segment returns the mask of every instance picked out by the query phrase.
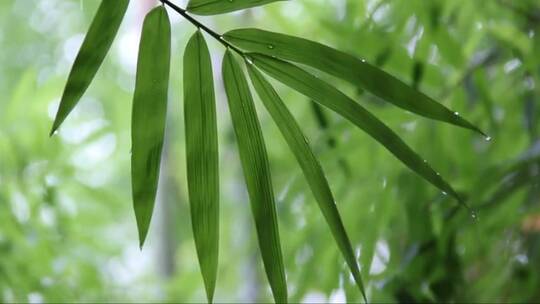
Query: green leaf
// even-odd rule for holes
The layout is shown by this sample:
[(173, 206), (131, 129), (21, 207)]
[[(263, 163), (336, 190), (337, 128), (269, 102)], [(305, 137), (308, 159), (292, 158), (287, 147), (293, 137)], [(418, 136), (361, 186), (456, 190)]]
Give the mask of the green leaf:
[(215, 286), (218, 260), (219, 228), (219, 173), (218, 144), (215, 100), (212, 69), (210, 54), (204, 38), (201, 32), (197, 31), (188, 42), (184, 56), (184, 103), (187, 161), (187, 177), (191, 216), (195, 242), (202, 274), (205, 283), (208, 301), (212, 302)]
[(313, 153), (299, 126), (277, 93), (271, 85), (257, 69), (252, 65), (248, 65), (248, 70), (254, 87), (263, 103), (277, 125), (301, 167), (304, 174), (313, 193), (339, 247), (366, 302), (367, 302), (366, 296), (359, 269), (350, 241), (343, 224), (332, 193), (320, 164)]
[(240, 157), (249, 195), (257, 232), (259, 245), (268, 279), (276, 302), (281, 303), (287, 302), (287, 290), (279, 234), (275, 202), (274, 197), (266, 148), (248, 84), (244, 74), (240, 66), (233, 56), (230, 50), (227, 50), (223, 62), (223, 77), (235, 134), (237, 139)]
[(132, 155), (131, 160), (132, 190), (134, 207), (139, 234), (140, 246), (144, 244), (152, 215), (159, 177), (160, 166), (166, 119), (169, 75), (170, 69), (170, 49), (171, 45), (170, 22), (165, 7), (159, 6), (149, 12), (144, 21), (139, 50), (136, 81), (133, 103), (132, 122)]
[(476, 131), (485, 136), (481, 130), (460, 116), (424, 94), (416, 90), (384, 71), (360, 59), (316, 42), (292, 36), (256, 29), (239, 29), (228, 32), (223, 36), (225, 40), (247, 51), (259, 53), (307, 65), (349, 82), (355, 85), (359, 85), (371, 93), (399, 107), (425, 117), (445, 122)]
[(281, 1), (285, 0), (190, 0), (187, 7), (187, 11), (199, 15), (213, 15), (227, 13), (235, 11), (268, 4), (274, 2)]
[(435, 171), (431, 168), (429, 164), (416, 153), (397, 135), (387, 126), (372, 114), (340, 91), (323, 81), (300, 68), (290, 63), (274, 58), (259, 54), (247, 54), (253, 60), (254, 64), (276, 79), (326, 107), (336, 112), (357, 126), (380, 143), (406, 165), (412, 170), (444, 192), (449, 194), (456, 198), (461, 203), (465, 205), (461, 198), (451, 186)]
[(89, 86), (110, 48), (119, 28), (129, 4), (129, 0), (103, 0), (93, 20), (73, 65), (67, 81), (55, 119), (50, 134), (52, 135), (60, 126), (79, 101)]

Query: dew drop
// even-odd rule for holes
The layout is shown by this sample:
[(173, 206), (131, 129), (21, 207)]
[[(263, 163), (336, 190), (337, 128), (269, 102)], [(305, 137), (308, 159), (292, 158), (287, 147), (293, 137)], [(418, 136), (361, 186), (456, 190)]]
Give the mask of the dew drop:
[(474, 211), (470, 211), (470, 215), (473, 220), (478, 220), (478, 216), (476, 212)]
[(276, 47), (274, 45), (270, 44), (266, 46), (268, 47), (266, 48), (270, 49), (274, 49)]
[(249, 57), (247, 57), (245, 58), (247, 63), (251, 65), (253, 65), (253, 59)]
[(487, 136), (486, 135), (485, 140), (489, 142), (490, 140), (491, 142), (492, 138), (491, 136)]
[(455, 117), (456, 116), (459, 116), (460, 115), (459, 112), (454, 112)]
[(365, 59), (361, 59), (361, 62), (365, 63), (367, 61)]
[(447, 194), (448, 196), (447, 192), (443, 191), (442, 190), (442, 194), (446, 196)]
[(232, 0), (228, 0), (229, 3), (232, 3), (234, 1)]

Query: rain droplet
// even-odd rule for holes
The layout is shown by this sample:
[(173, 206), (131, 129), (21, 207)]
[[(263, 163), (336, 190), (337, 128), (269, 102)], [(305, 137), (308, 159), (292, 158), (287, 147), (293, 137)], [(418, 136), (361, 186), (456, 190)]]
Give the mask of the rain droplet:
[(485, 140), (489, 142), (490, 140), (491, 142), (492, 138), (491, 136), (487, 136), (486, 135)]
[(247, 57), (245, 58), (247, 63), (251, 65), (253, 64), (253, 60), (249, 57)]
[(270, 49), (274, 49), (276, 47), (274, 45), (270, 44), (266, 46), (268, 47), (266, 48)]
[(454, 112), (454, 115), (459, 116), (460, 115), (459, 112)]
[(361, 62), (365, 63), (367, 61), (365, 59), (361, 59)]
[(447, 192), (443, 191), (442, 190), (442, 194), (446, 196), (447, 194), (448, 196)]
[(470, 214), (471, 218), (475, 220), (478, 220), (478, 216), (476, 212), (475, 211), (471, 211)]
[(228, 0), (229, 3), (232, 3), (234, 1), (232, 0)]

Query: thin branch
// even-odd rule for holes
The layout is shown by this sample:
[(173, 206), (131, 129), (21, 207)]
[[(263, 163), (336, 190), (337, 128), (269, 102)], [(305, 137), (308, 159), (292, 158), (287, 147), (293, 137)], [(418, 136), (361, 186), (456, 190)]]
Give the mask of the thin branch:
[(179, 14), (191, 23), (198, 28), (203, 30), (226, 47), (231, 49), (237, 53), (245, 59), (245, 53), (233, 45), (223, 39), (222, 35), (217, 33), (188, 14), (186, 10), (179, 7), (170, 1), (168, 0), (158, 0), (163, 4), (168, 6)]

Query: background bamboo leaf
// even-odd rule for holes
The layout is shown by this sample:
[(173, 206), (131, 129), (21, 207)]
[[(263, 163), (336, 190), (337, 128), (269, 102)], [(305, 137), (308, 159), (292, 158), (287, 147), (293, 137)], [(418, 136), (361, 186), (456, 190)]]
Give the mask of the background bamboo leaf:
[(321, 166), (312, 151), (308, 143), (296, 121), (272, 86), (256, 68), (248, 64), (248, 71), (254, 87), (263, 103), (277, 125), (301, 167), (311, 189), (339, 247), (364, 298), (365, 302), (367, 302), (365, 291), (358, 266), (349, 238), (347, 234), (330, 188)]
[(255, 65), (259, 67), (276, 79), (326, 107), (336, 112), (357, 126), (388, 149), (394, 155), (412, 170), (437, 187), (445, 193), (450, 194), (460, 202), (464, 204), (461, 198), (453, 188), (424, 160), (415, 152), (397, 135), (387, 126), (381, 121), (368, 111), (341, 92), (325, 82), (294, 65), (278, 59), (259, 54), (249, 54)]
[(217, 270), (219, 242), (219, 185), (218, 144), (214, 87), (210, 54), (205, 40), (201, 32), (197, 31), (191, 38), (187, 44), (184, 56), (184, 104), (187, 168), (187, 176), (192, 224), (199, 262), (206, 287), (208, 301), (212, 302), (215, 286)]
[(229, 50), (225, 54), (223, 65), (223, 77), (234, 129), (251, 204), (254, 219), (258, 236), (259, 245), (268, 279), (276, 302), (281, 303), (287, 302), (287, 290), (280, 241), (275, 203), (267, 155), (266, 148), (248, 84), (242, 69)]
[(226, 33), (223, 37), (228, 41), (239, 47), (248, 51), (260, 53), (270, 56), (275, 56), (282, 59), (296, 62), (310, 66), (347, 81), (355, 85), (359, 85), (371, 93), (397, 106), (425, 117), (445, 122), (473, 130), (485, 136), (481, 130), (454, 112), (422, 93), (409, 86), (386, 72), (364, 61), (353, 56), (316, 42), (293, 36), (256, 29), (237, 29)]
[(160, 166), (166, 119), (169, 75), (170, 71), (170, 49), (171, 45), (170, 22), (165, 7), (159, 6), (150, 11), (144, 21), (139, 50), (136, 81), (133, 101), (132, 124), (132, 147), (131, 168), (133, 201), (139, 234), (140, 246), (144, 244), (152, 215), (159, 177)]
[(187, 7), (187, 11), (195, 14), (202, 15), (213, 15), (226, 13), (244, 9), (263, 5), (279, 1), (287, 1), (285, 0), (190, 0)]
[(129, 0), (123, 0), (111, 1), (103, 0), (92, 22), (70, 72), (54, 122), (50, 132), (51, 136), (60, 126), (79, 101), (89, 86), (102, 63), (110, 48), (119, 28), (129, 4)]

